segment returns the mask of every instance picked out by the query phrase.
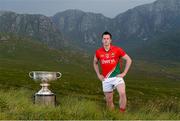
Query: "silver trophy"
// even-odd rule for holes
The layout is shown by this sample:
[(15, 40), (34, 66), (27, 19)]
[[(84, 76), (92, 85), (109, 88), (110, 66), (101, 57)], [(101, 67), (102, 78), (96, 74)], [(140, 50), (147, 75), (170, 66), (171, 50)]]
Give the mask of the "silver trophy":
[(62, 76), (63, 75), (59, 72), (55, 72), (41, 71), (33, 71), (29, 73), (30, 78), (34, 79), (36, 81), (41, 81), (41, 84), (40, 85), (42, 86), (41, 90), (40, 90), (35, 94), (38, 95), (51, 95), (55, 94), (51, 92), (48, 88), (49, 84), (47, 83), (54, 80), (56, 80)]

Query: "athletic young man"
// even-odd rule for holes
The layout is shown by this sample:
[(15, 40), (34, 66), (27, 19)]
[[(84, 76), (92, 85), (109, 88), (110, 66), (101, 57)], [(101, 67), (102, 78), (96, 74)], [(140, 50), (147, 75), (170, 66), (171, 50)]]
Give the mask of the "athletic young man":
[[(119, 47), (111, 45), (112, 37), (111, 33), (107, 32), (104, 32), (102, 35), (102, 41), (103, 47), (99, 48), (96, 52), (94, 56), (94, 60), (93, 63), (95, 71), (99, 79), (102, 81), (103, 91), (105, 95), (106, 100), (106, 104), (109, 109), (112, 110), (114, 109), (113, 98), (113, 90), (116, 88), (119, 94), (119, 111), (121, 112), (125, 112), (126, 108), (126, 103), (127, 101), (125, 89), (125, 83), (123, 78), (127, 73), (129, 69), (132, 62), (131, 58), (126, 54), (124, 50)], [(120, 72), (120, 60), (121, 58), (125, 60), (126, 61), (125, 68), (123, 72)], [(102, 74), (100, 73), (98, 65), (98, 61), (100, 61), (100, 63), (102, 70)]]

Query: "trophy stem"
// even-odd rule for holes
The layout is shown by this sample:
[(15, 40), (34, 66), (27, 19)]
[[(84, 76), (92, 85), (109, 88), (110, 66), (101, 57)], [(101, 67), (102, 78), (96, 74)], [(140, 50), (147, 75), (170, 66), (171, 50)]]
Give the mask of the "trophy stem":
[(44, 82), (40, 84), (42, 86), (41, 90), (37, 91), (39, 92), (35, 94), (42, 95), (50, 95), (55, 94), (51, 92), (48, 88), (49, 85), (51, 85), (45, 82)]

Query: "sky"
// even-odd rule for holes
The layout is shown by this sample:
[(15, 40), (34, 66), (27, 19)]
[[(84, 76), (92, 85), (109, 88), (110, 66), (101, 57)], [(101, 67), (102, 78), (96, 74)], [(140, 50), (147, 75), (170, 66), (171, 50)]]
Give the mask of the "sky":
[(42, 14), (48, 16), (52, 16), (58, 12), (60, 12), (64, 11), (68, 9), (78, 9), (87, 12), (101, 13), (107, 17), (113, 18), (117, 15), (121, 13), (126, 11), (126, 10), (130, 9), (139, 5), (151, 3), (155, 1), (156, 0), (0, 0), (0, 10), (7, 11), (13, 11), (19, 13), (39, 14)]

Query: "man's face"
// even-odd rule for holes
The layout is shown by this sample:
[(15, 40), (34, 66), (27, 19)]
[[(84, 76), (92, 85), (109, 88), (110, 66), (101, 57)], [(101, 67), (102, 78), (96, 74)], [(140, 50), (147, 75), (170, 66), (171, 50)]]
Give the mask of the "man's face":
[(104, 46), (107, 46), (111, 44), (111, 40), (110, 35), (103, 35), (102, 42)]

